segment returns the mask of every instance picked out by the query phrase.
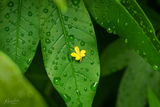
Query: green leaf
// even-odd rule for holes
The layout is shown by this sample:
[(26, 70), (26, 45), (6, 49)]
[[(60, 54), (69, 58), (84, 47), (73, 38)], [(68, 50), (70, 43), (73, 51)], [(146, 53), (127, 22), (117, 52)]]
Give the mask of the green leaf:
[(47, 105), (42, 97), (37, 91), (31, 84), (28, 80), (25, 79), (25, 77), (22, 77), (20, 69), (15, 64), (9, 57), (4, 54), (5, 53), (0, 52), (0, 88), (0, 95), (1, 95), (0, 99), (0, 103), (1, 107), (30, 107), (32, 106), (37, 107), (44, 106), (42, 107), (47, 107)]
[(148, 88), (148, 97), (149, 103), (149, 107), (160, 107), (160, 102), (157, 98), (155, 94), (153, 92), (149, 86), (148, 86), (147, 90)]
[(121, 70), (127, 66), (130, 61), (132, 61), (132, 59), (134, 59), (135, 54), (134, 50), (129, 48), (128, 43), (127, 45), (123, 39), (119, 39), (117, 40), (112, 43), (103, 51), (101, 57), (100, 55), (101, 71), (101, 77), (109, 75), (117, 71)]
[[(98, 54), (97, 47), (96, 39), (93, 26), (91, 20), (82, 0), (68, 0), (66, 6), (68, 7), (66, 12), (60, 10), (53, 2), (49, 0), (50, 1), (42, 1), (41, 4), (43, 4), (40, 12), (42, 17), (40, 18), (42, 23), (41, 24), (41, 45), (43, 54), (43, 58), (46, 70), (49, 77), (57, 91), (58, 91), (64, 100), (68, 107), (72, 106), (75, 107), (84, 105), (88, 107), (92, 105), (92, 103), (96, 90), (99, 80), (100, 71)], [(73, 58), (72, 58), (70, 54), (75, 51), (73, 47), (78, 46), (80, 50), (86, 50), (86, 55), (87, 56), (83, 57), (81, 64)]]
[(85, 3), (87, 7), (91, 14), (98, 23), (105, 28), (108, 32), (109, 33), (117, 34), (123, 38), (127, 40), (125, 41), (130, 44), (136, 51), (139, 51), (139, 55), (140, 55), (145, 59), (147, 59), (149, 63), (153, 66), (154, 69), (160, 71), (159, 67), (160, 63), (160, 56), (159, 52), (160, 48), (160, 44), (157, 38), (156, 37), (155, 32), (150, 22), (135, 0), (89, 0), (85, 0)]
[(37, 46), (39, 42), (39, 1), (37, 0), (32, 1), (30, 0), (5, 0), (0, 0), (0, 33), (0, 41), (1, 45), (0, 46), (0, 50), (1, 50), (11, 57), (12, 60), (16, 63), (17, 63), (21, 70), (23, 74), (24, 74), (28, 67), (31, 63), (33, 58), (36, 51)]

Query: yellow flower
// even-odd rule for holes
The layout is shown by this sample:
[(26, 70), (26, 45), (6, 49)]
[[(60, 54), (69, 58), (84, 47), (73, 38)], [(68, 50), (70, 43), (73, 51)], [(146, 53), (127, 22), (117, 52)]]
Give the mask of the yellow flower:
[[(74, 50), (75, 49), (75, 52), (71, 53), (71, 55), (72, 57), (75, 57), (75, 60), (81, 60), (78, 62), (81, 63), (82, 60), (82, 57), (84, 57), (86, 52), (85, 50), (82, 50), (80, 51), (78, 46), (75, 46)], [(76, 52), (76, 53), (75, 53)]]

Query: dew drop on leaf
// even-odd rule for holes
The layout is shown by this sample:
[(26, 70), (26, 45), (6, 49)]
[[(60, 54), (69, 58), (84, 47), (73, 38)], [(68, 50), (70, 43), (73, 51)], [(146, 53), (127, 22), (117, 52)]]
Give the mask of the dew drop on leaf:
[(126, 28), (128, 25), (128, 23), (125, 23)]
[(84, 91), (87, 91), (87, 88), (84, 88)]
[(26, 56), (26, 52), (24, 50), (22, 53), (23, 56)]
[(66, 60), (66, 57), (62, 57), (63, 60)]
[(11, 0), (8, 4), (8, 7), (13, 7), (14, 5), (14, 4)]
[(98, 84), (99, 83), (95, 82), (91, 85), (91, 90), (96, 91)]
[(31, 43), (34, 45), (37, 43), (34, 41)]
[(47, 53), (52, 54), (52, 51), (50, 50), (47, 51), (49, 52)]
[(24, 37), (24, 34), (21, 34), (22, 37)]
[(143, 55), (146, 55), (146, 52), (143, 52)]
[(69, 35), (69, 39), (70, 41), (74, 41), (74, 35)]
[(5, 31), (9, 31), (9, 27), (7, 27), (6, 26)]
[(54, 80), (54, 84), (59, 85), (61, 80), (61, 78), (59, 77), (55, 77)]
[(87, 81), (87, 77), (84, 77), (84, 81)]
[(78, 96), (81, 95), (80, 91), (78, 90), (76, 90), (76, 92)]
[(72, 27), (72, 25), (69, 24), (68, 27), (70, 30)]
[(44, 9), (43, 11), (44, 13), (48, 13), (48, 9)]
[(47, 32), (46, 35), (47, 36), (49, 37), (51, 33), (49, 32)]
[(153, 69), (157, 71), (159, 70), (157, 69), (159, 69), (157, 65), (153, 65)]
[(5, 16), (6, 19), (9, 19), (10, 17), (11, 16), (7, 13)]
[(28, 15), (31, 16), (32, 16), (32, 12), (28, 12)]
[(85, 44), (85, 42), (81, 41), (80, 44), (82, 46), (86, 45)]
[(68, 17), (66, 16), (64, 18), (66, 22), (68, 19)]
[(77, 18), (76, 17), (72, 20), (77, 21)]
[(125, 39), (125, 43), (128, 43), (128, 41), (129, 40)]
[(140, 51), (138, 50), (135, 51), (137, 52), (135, 53), (140, 54)]
[(56, 70), (58, 70), (58, 67), (56, 66), (53, 68)]
[(66, 94), (61, 94), (61, 96), (65, 102), (68, 102), (72, 99)]
[(90, 27), (89, 30), (90, 33), (94, 32), (93, 31), (92, 27)]
[(117, 21), (118, 25), (120, 22), (119, 18)]
[(94, 17), (95, 20), (98, 20), (98, 17)]
[(73, 5), (76, 6), (80, 3), (80, 0), (72, 0)]
[(91, 65), (93, 65), (95, 63), (92, 61), (90, 61)]
[(6, 42), (9, 43), (11, 41), (8, 39), (6, 39)]
[(92, 49), (91, 51), (91, 55), (94, 55), (94, 51)]
[(102, 26), (105, 24), (102, 22), (99, 24)]
[(31, 31), (27, 34), (30, 36), (32, 36), (33, 32)]
[(45, 41), (48, 45), (51, 41), (49, 40), (51, 39), (46, 38)]
[(46, 46), (43, 46), (42, 51), (45, 52), (46, 50)]
[(67, 73), (62, 74), (64, 75), (65, 78), (67, 75)]
[(30, 65), (32, 60), (30, 59), (28, 59), (27, 62), (28, 65)]
[(103, 4), (104, 2), (104, 0), (99, 1)]
[(107, 28), (107, 32), (110, 33), (112, 33), (113, 32), (111, 28)]

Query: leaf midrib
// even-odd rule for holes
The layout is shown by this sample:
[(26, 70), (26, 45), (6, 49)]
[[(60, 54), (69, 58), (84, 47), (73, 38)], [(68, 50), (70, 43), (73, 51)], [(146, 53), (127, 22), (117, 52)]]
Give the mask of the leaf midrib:
[[(74, 76), (76, 88), (77, 91), (78, 89), (77, 81), (75, 75), (75, 70), (73, 65), (72, 58), (70, 54), (71, 54), (69, 43), (67, 39), (67, 36), (65, 32), (66, 32), (65, 27), (65, 23), (64, 25), (62, 14), (59, 7), (57, 6), (58, 13), (60, 18), (60, 20), (62, 27), (65, 39), (67, 48), (68, 49), (69, 57), (72, 69), (72, 72)], [(78, 97), (78, 98), (80, 102), (79, 94)]]
[(17, 25), (17, 29), (16, 40), (15, 53), (15, 63), (17, 60), (17, 54), (18, 42), (18, 38), (20, 25), (20, 20), (21, 12), (22, 2), (23, 1), (19, 0), (18, 13)]

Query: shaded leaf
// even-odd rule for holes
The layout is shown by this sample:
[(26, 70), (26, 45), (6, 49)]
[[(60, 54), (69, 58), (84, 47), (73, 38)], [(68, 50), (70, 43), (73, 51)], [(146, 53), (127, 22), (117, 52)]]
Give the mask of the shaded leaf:
[(160, 102), (157, 98), (155, 94), (153, 92), (149, 86), (147, 87), (148, 91), (148, 97), (149, 103), (149, 107), (160, 107)]
[(39, 42), (39, 10), (38, 12), (39, 5), (39, 1), (37, 0), (32, 1), (30, 0), (21, 0), (23, 1), (17, 0), (0, 0), (0, 33), (0, 41), (1, 45), (0, 46), (0, 50), (2, 50), (4, 52), (13, 59), (15, 63), (17, 63), (23, 73), (25, 73), (25, 72), (30, 64), (31, 64), (33, 58), (36, 51), (37, 46)]
[(146, 58), (151, 65), (152, 65), (155, 70), (160, 70), (159, 68), (160, 62), (159, 57), (160, 59), (159, 49), (160, 51), (160, 45), (158, 40), (156, 37), (155, 32), (150, 22), (135, 0), (93, 0), (85, 0), (85, 3), (92, 16), (93, 16), (96, 21), (108, 31), (108, 33), (112, 33), (117, 34), (123, 38), (137, 51), (139, 51), (139, 55), (141, 55), (145, 60)]
[[(54, 86), (60, 94), (68, 106), (72, 106), (74, 107), (83, 105), (88, 107), (92, 105), (92, 102), (95, 94), (99, 79), (100, 71), (96, 39), (92, 23), (88, 13), (84, 6), (83, 1), (68, 0), (66, 5), (68, 10), (65, 12), (60, 10), (51, 0), (47, 1), (42, 1), (41, 4), (43, 4), (40, 11), (41, 15), (41, 33), (41, 45), (45, 67), (48, 75)], [(71, 57), (71, 53), (76, 51), (74, 49), (75, 46), (78, 46), (80, 50), (86, 50), (86, 55), (87, 56), (83, 57), (81, 64), (80, 62)]]
[(15, 63), (13, 63), (11, 59), (3, 53), (1, 51), (0, 53), (0, 88), (0, 96), (1, 94), (0, 101), (0, 106), (3, 107), (29, 107), (33, 106), (36, 107), (40, 106), (47, 107), (47, 105), (42, 97), (30, 83), (30, 82), (25, 79), (25, 77), (20, 76), (21, 72), (20, 70)]
[(127, 66), (129, 64), (127, 63), (133, 60), (131, 59), (134, 59), (135, 54), (133, 49), (129, 49), (128, 43), (127, 45), (123, 39), (119, 39), (115, 41), (108, 46), (103, 52), (100, 58), (101, 68), (101, 75), (102, 77), (108, 75), (109, 75), (117, 71), (121, 70)]

